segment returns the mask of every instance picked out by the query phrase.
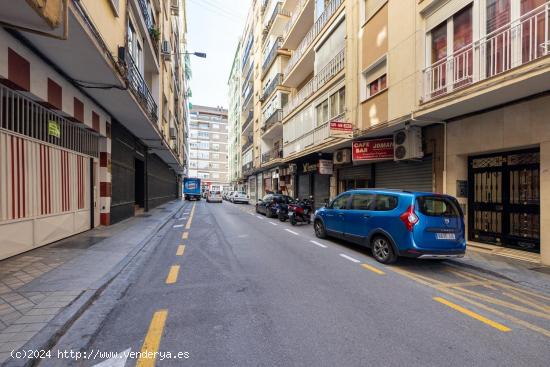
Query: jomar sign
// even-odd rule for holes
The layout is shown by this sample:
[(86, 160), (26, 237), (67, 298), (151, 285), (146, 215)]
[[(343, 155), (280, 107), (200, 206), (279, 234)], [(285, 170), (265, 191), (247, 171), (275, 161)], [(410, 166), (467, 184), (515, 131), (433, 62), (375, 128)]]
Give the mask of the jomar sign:
[(394, 155), (393, 146), (393, 139), (391, 136), (390, 138), (370, 139), (371, 140), (354, 141), (352, 145), (352, 157), (353, 161), (383, 160), (384, 159), (393, 159)]

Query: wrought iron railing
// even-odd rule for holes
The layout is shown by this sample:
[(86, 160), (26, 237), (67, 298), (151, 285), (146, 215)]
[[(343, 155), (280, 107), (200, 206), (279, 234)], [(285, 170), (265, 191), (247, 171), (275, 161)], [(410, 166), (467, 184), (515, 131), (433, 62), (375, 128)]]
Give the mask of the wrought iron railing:
[(244, 98), (244, 102), (242, 106), (242, 111), (243, 111), (247, 110), (251, 100), (252, 100), (253, 90), (253, 88), (251, 87), (249, 87), (249, 91), (248, 92)]
[(262, 77), (268, 71), (271, 65), (274, 61), (282, 44), (283, 40), (282, 37), (278, 37), (275, 41), (271, 48), (269, 52), (266, 56), (263, 62), (262, 67)]
[(549, 37), (550, 29), (549, 19), (550, 13), (550, 4), (547, 2), (515, 20), (510, 22), (476, 41), (452, 53), (445, 58), (434, 63), (423, 70), (423, 101), (425, 102), (497, 75), (549, 54), (550, 50), (550, 41)]
[(151, 120), (156, 123), (158, 120), (158, 108), (141, 73), (138, 69), (130, 55), (126, 53), (125, 57), (126, 71), (126, 76), (129, 88), (142, 106), (146, 111)]
[(267, 23), (264, 24), (264, 27), (263, 34), (265, 38), (268, 35), (270, 30), (274, 23), (277, 16), (280, 15), (286, 16), (290, 17), (290, 13), (282, 8), (282, 2), (278, 2), (274, 8), (272, 13)]
[(252, 62), (247, 72), (243, 82), (242, 84), (242, 88), (241, 93), (243, 96), (246, 90), (246, 89), (251, 82), (250, 78), (252, 74), (253, 70), (253, 67), (254, 63)]
[(248, 113), (247, 117), (243, 125), (242, 126), (242, 132), (244, 132), (248, 127), (252, 121), (253, 117), (253, 112), (251, 109)]
[(345, 48), (343, 48), (328, 64), (303, 87), (297, 94), (290, 98), (288, 102), (283, 109), (283, 117), (287, 117), (291, 113), (318, 90), (343, 69), (345, 65)]
[(245, 175), (250, 174), (253, 170), (253, 162), (248, 162), (242, 166), (242, 171), (243, 175)]
[(275, 76), (264, 89), (261, 96), (260, 101), (263, 102), (271, 95), (278, 85), (281, 85), (283, 80), (283, 73), (279, 73), (275, 75)]
[(277, 123), (282, 121), (283, 116), (282, 113), (282, 109), (276, 109), (278, 110), (274, 110), (272, 114), (266, 119), (265, 120), (262, 127), (261, 126), (261, 131), (262, 135), (264, 133)]
[(246, 139), (245, 143), (243, 144), (241, 152), (242, 150), (243, 154), (248, 148), (252, 146), (253, 142), (253, 138), (249, 136)]
[(264, 153), (262, 153), (261, 160), (262, 160), (262, 164), (265, 164), (272, 161), (276, 159), (283, 158), (283, 150), (278, 148), (276, 149), (274, 148)]
[(327, 23), (328, 21), (340, 6), (344, 0), (332, 0), (327, 6), (321, 15), (316, 20), (312, 27), (304, 37), (300, 43), (296, 50), (293, 51), (286, 68), (285, 67), (284, 75), (289, 75), (292, 70), (295, 66), (312, 44), (314, 40)]

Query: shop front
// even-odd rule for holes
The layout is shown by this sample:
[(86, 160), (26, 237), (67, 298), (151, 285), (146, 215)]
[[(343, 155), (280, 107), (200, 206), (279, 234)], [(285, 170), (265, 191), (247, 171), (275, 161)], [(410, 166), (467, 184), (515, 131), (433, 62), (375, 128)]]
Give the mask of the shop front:
[(314, 207), (317, 208), (321, 207), (330, 199), (331, 178), (333, 175), (333, 168), (332, 159), (327, 159), (331, 157), (323, 157), (315, 159), (314, 158), (297, 163), (297, 168), (298, 172), (296, 177), (297, 181), (297, 193), (296, 197), (301, 199), (313, 197)]

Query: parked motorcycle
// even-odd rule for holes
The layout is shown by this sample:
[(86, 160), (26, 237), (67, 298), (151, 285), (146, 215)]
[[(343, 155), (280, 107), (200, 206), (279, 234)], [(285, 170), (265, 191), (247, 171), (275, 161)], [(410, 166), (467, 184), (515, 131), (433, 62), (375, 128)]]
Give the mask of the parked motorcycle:
[(311, 197), (308, 199), (299, 199), (294, 203), (288, 205), (288, 216), (289, 220), (292, 225), (296, 225), (298, 223), (304, 223), (311, 224), (311, 215), (313, 211), (313, 201)]
[(279, 221), (284, 222), (288, 219), (289, 219), (289, 214), (288, 216), (289, 211), (288, 206), (296, 202), (293, 199), (292, 201), (280, 203), (277, 206), (277, 211), (276, 211)]

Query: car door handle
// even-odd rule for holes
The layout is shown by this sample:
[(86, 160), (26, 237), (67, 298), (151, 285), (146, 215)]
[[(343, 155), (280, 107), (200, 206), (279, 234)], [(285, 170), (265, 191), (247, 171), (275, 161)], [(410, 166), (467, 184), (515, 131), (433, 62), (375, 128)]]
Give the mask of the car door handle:
[(363, 214), (363, 218), (366, 219), (370, 218), (372, 216), (370, 215), (365, 214), (364, 216)]

